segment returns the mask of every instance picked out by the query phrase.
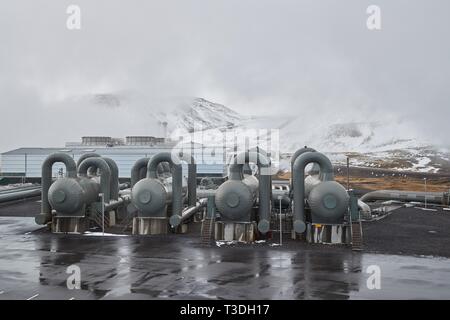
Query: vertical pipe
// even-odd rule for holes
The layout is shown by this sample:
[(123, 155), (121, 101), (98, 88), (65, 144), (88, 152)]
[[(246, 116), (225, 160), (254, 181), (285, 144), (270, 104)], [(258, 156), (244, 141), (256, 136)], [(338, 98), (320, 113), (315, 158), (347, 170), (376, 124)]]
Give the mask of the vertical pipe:
[(42, 165), (42, 173), (41, 182), (42, 186), (41, 199), (41, 213), (36, 216), (35, 220), (37, 224), (45, 224), (51, 220), (51, 208), (48, 199), (48, 191), (52, 182), (52, 168), (53, 164), (57, 162), (61, 162), (65, 164), (67, 176), (70, 178), (76, 178), (76, 164), (74, 160), (67, 154), (63, 153), (56, 153), (48, 156), (44, 161)]
[(27, 176), (27, 153), (25, 153), (25, 179)]
[(178, 153), (178, 157), (181, 161), (185, 161), (188, 165), (188, 206), (195, 206), (197, 201), (197, 194), (196, 196), (197, 188), (197, 166), (194, 158), (191, 152), (185, 152), (183, 151)]
[(148, 163), (147, 172), (147, 178), (152, 178), (157, 179), (157, 166), (162, 162), (167, 162), (171, 165), (172, 179), (172, 215), (177, 215), (181, 218), (183, 202), (182, 195), (182, 167), (180, 161), (177, 156), (167, 152), (163, 152), (155, 155), (152, 158)]
[(260, 173), (259, 178), (259, 203), (258, 214), (259, 218), (258, 229), (261, 233), (267, 233), (270, 228), (270, 217), (271, 207), (272, 191), (270, 169), (270, 163), (267, 157), (258, 152), (247, 152), (249, 151), (238, 154), (234, 159), (233, 163), (230, 167), (230, 179), (238, 179), (243, 177), (242, 170), (244, 164), (254, 160), (259, 168)]
[(315, 162), (320, 166), (320, 170), (323, 177), (324, 181), (330, 181), (334, 180), (333, 171), (333, 167), (329, 159), (324, 154), (317, 152), (304, 152), (297, 157), (293, 166), (293, 180), (292, 178), (294, 201), (294, 230), (298, 233), (303, 233), (306, 228), (305, 219), (304, 200), (305, 196), (304, 175), (305, 168), (307, 164)]
[(141, 179), (141, 175), (140, 173), (142, 169), (146, 169), (144, 170), (146, 171), (148, 163), (150, 160), (150, 158), (146, 157), (145, 157), (137, 160), (134, 164), (131, 169), (131, 187), (132, 187)]
[(350, 178), (349, 169), (350, 171), (349, 166), (349, 158), (347, 155), (347, 191), (350, 190), (350, 185), (349, 180), (350, 180), (349, 176)]
[(291, 160), (291, 191), (293, 188), (293, 182), (294, 168), (294, 164), (297, 158), (304, 153), (309, 152), (316, 152), (316, 150), (312, 148), (306, 146), (303, 148), (299, 149), (292, 155)]
[(102, 157), (107, 163), (109, 167), (111, 172), (110, 185), (111, 199), (116, 200), (118, 200), (119, 194), (119, 170), (117, 165), (115, 161), (114, 161), (110, 158), (106, 157)]

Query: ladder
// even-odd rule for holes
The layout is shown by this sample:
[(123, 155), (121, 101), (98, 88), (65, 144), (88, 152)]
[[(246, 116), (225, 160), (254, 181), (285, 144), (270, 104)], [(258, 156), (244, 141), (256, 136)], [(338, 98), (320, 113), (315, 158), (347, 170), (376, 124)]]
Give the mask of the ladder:
[[(97, 211), (98, 210), (92, 210), (90, 216), (89, 216), (91, 220), (101, 228), (103, 228), (103, 224), (102, 226), (103, 221), (102, 217), (102, 213)], [(110, 222), (109, 221), (109, 215), (107, 214), (105, 214), (104, 219), (105, 228), (109, 226)]]
[(361, 251), (363, 248), (363, 242), (362, 225), (360, 217), (357, 203), (358, 199), (357, 198), (352, 191), (349, 192), (350, 198), (350, 203), (348, 215), (348, 220), (350, 227), (351, 237), (352, 251)]
[(204, 219), (202, 222), (201, 237), (201, 241), (202, 245), (209, 246), (211, 245), (212, 236), (212, 232), (214, 228), (215, 218), (215, 211), (214, 196), (208, 196), (206, 214)]
[(133, 220), (136, 214), (132, 213), (130, 214), (129, 214), (122, 220), (121, 225), (123, 227), (122, 232), (126, 232), (127, 231), (131, 228), (132, 228)]
[(362, 226), (361, 221), (351, 222), (352, 245), (352, 250), (355, 251), (361, 251), (363, 248)]
[(201, 241), (202, 245), (209, 246), (211, 245), (212, 236), (212, 232), (214, 227), (214, 224), (215, 220), (213, 216), (213, 218), (205, 217), (205, 218), (202, 223)]

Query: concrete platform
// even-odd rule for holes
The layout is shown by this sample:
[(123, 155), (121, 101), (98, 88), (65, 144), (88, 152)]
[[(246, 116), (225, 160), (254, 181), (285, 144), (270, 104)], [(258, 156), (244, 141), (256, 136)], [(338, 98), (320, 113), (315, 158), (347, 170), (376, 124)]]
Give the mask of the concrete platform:
[[(52, 234), (34, 224), (34, 219), (30, 217), (0, 217), (0, 299), (258, 299), (450, 299), (450, 259), (439, 257), (423, 257), (353, 252), (344, 246), (309, 244), (292, 240), (287, 235), (281, 247), (276, 245), (277, 239), (251, 244), (237, 244), (203, 247), (200, 242), (199, 225), (193, 225), (188, 234), (174, 234), (143, 236), (101, 236)], [(66, 282), (69, 276), (67, 267), (77, 265), (81, 272), (81, 290), (68, 290)], [(374, 265), (380, 268), (380, 289), (368, 289), (367, 282), (371, 275), (369, 267)]]

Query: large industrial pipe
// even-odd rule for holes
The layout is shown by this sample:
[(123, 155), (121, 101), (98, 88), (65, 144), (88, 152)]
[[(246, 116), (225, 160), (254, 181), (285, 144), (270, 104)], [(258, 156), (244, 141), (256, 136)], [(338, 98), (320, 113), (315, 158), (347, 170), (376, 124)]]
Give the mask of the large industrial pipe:
[(52, 182), (52, 168), (53, 164), (57, 162), (61, 162), (65, 165), (66, 169), (66, 173), (67, 177), (72, 178), (76, 178), (76, 164), (73, 158), (67, 154), (63, 153), (54, 153), (56, 154), (49, 155), (44, 161), (42, 165), (42, 175), (41, 182), (42, 186), (41, 199), (41, 213), (36, 216), (35, 220), (37, 224), (45, 224), (49, 221), (51, 221), (51, 210), (50, 205), (48, 199), (48, 191)]
[(146, 157), (137, 160), (132, 167), (131, 172), (131, 187), (135, 187), (134, 186), (141, 178), (141, 170), (143, 169), (147, 170), (148, 163), (150, 160), (151, 159)]
[[(270, 162), (268, 158), (261, 153), (253, 152), (243, 152), (236, 156), (233, 163), (230, 167), (230, 180), (243, 180), (243, 167), (245, 163), (255, 161), (259, 168), (259, 203), (258, 214), (259, 218), (258, 229), (261, 233), (267, 233), (270, 228), (271, 198), (272, 199), (271, 193), (272, 191), (270, 169)], [(235, 202), (239, 202), (239, 197), (234, 197), (228, 200), (232, 206)]]
[(100, 187), (103, 194), (104, 202), (109, 203), (111, 199), (111, 172), (110, 168), (108, 164), (104, 159), (100, 158), (91, 158), (86, 159), (81, 162), (78, 168), (78, 174), (82, 177), (87, 177), (87, 172), (89, 168), (94, 166), (100, 169), (101, 172), (100, 177)]
[(448, 194), (441, 192), (416, 192), (410, 191), (388, 190), (380, 190), (367, 193), (359, 199), (364, 202), (380, 200), (388, 200), (409, 201), (424, 202), (431, 203), (447, 205), (448, 204)]
[(181, 217), (183, 201), (182, 180), (182, 167), (179, 158), (172, 154), (167, 152), (155, 154), (148, 163), (147, 172), (147, 178), (158, 179), (157, 170), (158, 165), (162, 162), (167, 162), (170, 164), (172, 176), (172, 215), (178, 215), (180, 219)]
[(291, 160), (291, 173), (293, 173), (294, 169), (294, 165), (295, 161), (298, 157), (304, 153), (309, 152), (316, 152), (316, 150), (312, 148), (304, 146), (306, 147), (299, 149), (292, 155)]
[(28, 188), (21, 190), (16, 190), (13, 192), (1, 193), (0, 196), (0, 203), (11, 201), (28, 198), (35, 197), (41, 194), (41, 188), (39, 187), (36, 187), (32, 188)]
[(304, 173), (306, 165), (315, 162), (320, 166), (320, 170), (323, 176), (323, 181), (331, 181), (334, 179), (333, 172), (333, 168), (330, 160), (326, 156), (318, 152), (305, 151), (307, 152), (299, 152), (294, 162), (292, 172), (292, 180), (294, 204), (294, 230), (298, 233), (302, 233), (306, 230), (305, 217), (304, 202), (305, 196)]
[(171, 226), (175, 228), (176, 227), (182, 224), (188, 219), (207, 205), (207, 198), (203, 198), (198, 201), (195, 206), (191, 206), (185, 209), (182, 213), (181, 219), (177, 217), (179, 216), (171, 216), (170, 221)]
[[(77, 168), (78, 168), (82, 161), (83, 161), (88, 158), (95, 157), (101, 157), (99, 154), (91, 152), (89, 152), (81, 155), (77, 161)], [(95, 175), (96, 175), (97, 168), (94, 166), (88, 169), (88, 175), (94, 176)]]
[(185, 161), (188, 165), (188, 205), (189, 207), (194, 206), (196, 206), (197, 198), (196, 192), (197, 188), (197, 168), (196, 163), (194, 157), (188, 152), (183, 152), (185, 151), (178, 153), (178, 157), (181, 161)]
[(361, 201), (359, 198), (357, 202), (358, 208), (361, 214), (364, 219), (370, 219), (372, 218), (372, 214), (370, 206), (365, 203), (366, 202)]
[(40, 191), (40, 185), (32, 184), (34, 185), (29, 185), (16, 187), (0, 190), (0, 196), (5, 194), (17, 192), (34, 189), (37, 189), (37, 187)]
[(118, 200), (119, 194), (119, 170), (117, 165), (115, 161), (114, 162), (111, 158), (103, 157), (102, 157), (107, 163), (109, 167), (111, 172), (110, 185), (111, 199), (116, 200)]

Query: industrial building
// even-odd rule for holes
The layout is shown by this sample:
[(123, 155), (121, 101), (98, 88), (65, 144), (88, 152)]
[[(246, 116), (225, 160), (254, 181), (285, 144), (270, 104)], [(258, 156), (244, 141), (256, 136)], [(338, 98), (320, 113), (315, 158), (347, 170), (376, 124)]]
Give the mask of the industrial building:
[[(14, 177), (41, 178), (41, 167), (44, 160), (51, 154), (58, 152), (68, 153), (76, 162), (83, 154), (94, 152), (102, 156), (108, 157), (115, 161), (119, 169), (119, 178), (130, 178), (131, 167), (139, 159), (145, 157), (151, 157), (156, 154), (163, 152), (169, 152), (178, 143), (160, 137), (144, 136), (128, 136), (124, 139), (108, 137), (88, 136), (90, 137), (82, 137), (81, 143), (77, 142), (67, 142), (63, 148), (41, 148), (37, 147), (29, 148), (21, 148), (2, 153), (0, 160), (0, 176)], [(214, 176), (221, 177), (226, 174), (224, 164), (224, 152), (222, 147), (212, 148), (208, 146), (209, 152), (202, 152), (206, 149), (201, 144), (191, 144), (187, 149), (193, 148), (195, 157), (200, 159), (196, 159), (197, 163), (198, 176)], [(64, 170), (64, 166), (60, 163), (56, 163), (53, 167), (51, 175), (56, 176)], [(183, 173), (187, 172), (184, 164)]]

